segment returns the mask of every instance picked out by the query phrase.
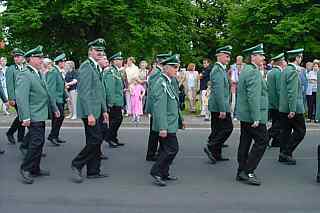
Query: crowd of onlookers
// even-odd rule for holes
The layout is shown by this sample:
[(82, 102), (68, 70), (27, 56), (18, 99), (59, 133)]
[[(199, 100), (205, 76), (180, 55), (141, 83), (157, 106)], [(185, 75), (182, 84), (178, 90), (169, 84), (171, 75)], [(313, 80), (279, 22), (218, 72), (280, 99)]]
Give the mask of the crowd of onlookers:
[[(205, 122), (210, 120), (210, 113), (208, 110), (208, 101), (210, 93), (210, 75), (213, 65), (210, 59), (206, 58), (202, 62), (202, 67), (198, 69), (195, 63), (191, 63), (184, 67), (181, 67), (177, 75), (177, 79), (179, 83), (179, 93), (180, 109), (199, 116), (204, 117)], [(125, 86), (124, 94), (125, 100), (125, 104), (124, 115), (132, 117), (132, 121), (137, 124), (144, 113), (145, 108), (149, 75), (156, 65), (143, 60), (137, 65), (134, 57), (129, 57), (125, 61), (121, 70)], [(317, 85), (320, 80), (317, 75), (319, 68), (319, 61), (315, 60), (312, 62), (307, 62), (304, 67), (301, 67), (300, 74), (301, 82), (303, 86), (303, 91), (305, 99), (305, 104), (307, 111), (307, 121), (318, 121), (316, 104), (317, 98)], [(69, 114), (66, 118), (77, 119), (76, 113), (77, 91), (77, 70), (74, 61), (67, 61), (63, 73), (66, 84), (66, 90), (69, 95), (68, 104)], [(228, 76), (230, 83), (230, 89), (231, 93), (230, 98), (231, 113), (234, 119), (238, 119), (237, 104), (237, 85), (241, 71), (245, 64), (242, 56), (237, 56), (234, 64), (229, 65)], [(6, 82), (5, 78), (6, 66), (7, 61), (5, 57), (0, 57), (0, 79), (2, 86), (6, 93)], [(43, 59), (43, 73), (48, 72), (54, 64), (50, 58)], [(272, 63), (267, 63), (261, 69), (263, 76), (267, 77), (267, 72), (272, 69)], [(4, 114), (9, 115), (10, 113), (6, 107), (1, 104), (1, 107)]]

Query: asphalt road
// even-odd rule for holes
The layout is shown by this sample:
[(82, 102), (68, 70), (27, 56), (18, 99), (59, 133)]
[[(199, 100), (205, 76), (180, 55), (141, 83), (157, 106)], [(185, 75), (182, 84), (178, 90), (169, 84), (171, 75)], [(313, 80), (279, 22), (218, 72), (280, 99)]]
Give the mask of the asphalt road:
[(97, 180), (86, 180), (81, 184), (71, 183), (70, 163), (72, 159), (80, 150), (84, 143), (84, 131), (80, 128), (66, 128), (62, 130), (63, 138), (68, 140), (68, 143), (60, 147), (50, 147), (48, 143), (45, 149), (48, 155), (42, 162), (42, 167), (51, 170), (51, 176), (36, 179), (34, 185), (25, 185), (21, 183), (18, 171), (20, 165), (21, 157), (16, 146), (8, 145), (4, 136), (5, 128), (0, 128), (0, 135), (1, 146), (6, 149), (6, 154), (0, 156), (0, 213), (40, 212), (53, 213), (88, 213), (104, 212), (109, 213), (172, 213), (251, 213), (255, 212), (270, 213), (283, 213), (320, 212), (320, 185), (315, 182), (316, 165), (316, 145), (319, 140), (320, 131), (309, 131), (303, 143), (296, 152), (297, 166), (285, 166), (277, 162), (278, 149), (268, 149), (256, 173), (263, 183), (260, 187), (247, 185), (234, 181), (237, 167), (236, 157), (239, 135), (239, 130), (235, 130), (228, 142), (231, 146), (223, 150), (226, 157), (231, 157), (231, 161), (210, 165), (202, 150), (209, 133), (209, 129), (196, 129), (186, 130), (179, 133), (180, 151), (171, 169), (171, 173), (179, 177), (179, 181), (170, 184), (162, 189), (153, 185), (149, 173), (152, 163), (145, 161), (146, 140), (148, 133), (148, 129), (121, 129), (120, 134), (120, 140), (126, 143), (124, 147), (116, 149), (105, 148), (110, 159), (102, 163), (103, 171), (110, 174), (110, 178)]

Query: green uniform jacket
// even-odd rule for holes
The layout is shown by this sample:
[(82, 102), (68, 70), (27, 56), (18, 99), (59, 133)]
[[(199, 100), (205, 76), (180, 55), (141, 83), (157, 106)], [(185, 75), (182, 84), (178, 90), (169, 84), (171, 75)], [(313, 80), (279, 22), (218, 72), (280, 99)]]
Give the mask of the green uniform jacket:
[(153, 109), (152, 112), (153, 121), (152, 126), (153, 131), (158, 132), (162, 130), (167, 130), (168, 133), (176, 133), (179, 126), (179, 120), (182, 121), (183, 119), (179, 107), (179, 101), (177, 93), (175, 89), (174, 83), (171, 83), (169, 79), (162, 73), (156, 82), (154, 82), (152, 97), (154, 101), (153, 105), (150, 107)]
[(16, 64), (12, 64), (14, 65), (9, 66), (6, 71), (5, 78), (6, 76), (6, 82), (8, 97), (9, 100), (15, 100), (16, 98), (15, 96), (16, 80), (17, 75), (20, 71), (17, 65)]
[(318, 120), (319, 122), (320, 118), (320, 71), (318, 71), (317, 74), (317, 92), (316, 101), (317, 99), (316, 104), (316, 116), (315, 120)]
[(211, 92), (209, 98), (208, 104), (208, 108), (210, 112), (230, 112), (230, 106), (229, 102), (230, 90), (229, 83), (226, 72), (225, 68), (219, 63), (216, 63), (213, 67), (213, 68), (210, 74), (211, 88)]
[(102, 113), (107, 112), (106, 103), (106, 97), (104, 87), (102, 81), (102, 75), (91, 59), (88, 59), (82, 63), (79, 69), (78, 83), (77, 114), (79, 118), (86, 118), (90, 115), (93, 115), (97, 120), (101, 115)]
[(121, 74), (116, 67), (117, 66), (112, 65), (110, 69), (105, 72), (103, 78), (103, 83), (105, 88), (106, 94), (106, 102), (108, 107), (114, 107), (112, 106), (123, 107), (124, 105), (124, 100), (123, 93), (124, 89), (123, 80)]
[(148, 113), (152, 113), (152, 108), (151, 106), (153, 105), (154, 101), (152, 98), (153, 96), (152, 94), (153, 90), (152, 88), (154, 84), (161, 74), (161, 69), (158, 67), (157, 67), (153, 74), (150, 75), (148, 79), (147, 97), (146, 100), (146, 112)]
[(4, 103), (8, 101), (5, 95), (2, 85), (0, 83), (0, 97), (1, 99)]
[(51, 110), (58, 111), (54, 104), (52, 104), (52, 100), (49, 95), (46, 84), (44, 76), (40, 73), (40, 77), (37, 72), (33, 70), (33, 68), (28, 65), (25, 69), (18, 73), (16, 80), (16, 99), (18, 110), (20, 120), (26, 120), (30, 119), (32, 121), (44, 121), (48, 119), (48, 116)]
[(268, 95), (266, 82), (263, 80), (260, 72), (256, 66), (252, 64), (247, 64), (244, 68), (239, 77), (238, 90), (238, 98), (239, 104), (240, 120), (242, 121), (251, 123), (255, 121), (258, 121), (263, 124), (267, 123), (268, 111)]
[(269, 109), (274, 109), (278, 110), (279, 108), (280, 89), (281, 83), (281, 69), (278, 67), (274, 67), (267, 75), (268, 94), (269, 105)]
[(302, 92), (302, 87), (301, 80), (299, 77), (299, 72), (293, 64), (289, 63), (288, 65), (281, 74), (280, 100), (279, 103), (279, 111), (285, 113), (293, 112), (300, 113), (304, 113), (304, 108)]
[(60, 72), (58, 67), (57, 66), (53, 66), (53, 67), (47, 74), (46, 79), (48, 90), (50, 95), (53, 99), (54, 103), (57, 103), (61, 104), (65, 103), (65, 100), (68, 96), (65, 91), (65, 82), (61, 72)]

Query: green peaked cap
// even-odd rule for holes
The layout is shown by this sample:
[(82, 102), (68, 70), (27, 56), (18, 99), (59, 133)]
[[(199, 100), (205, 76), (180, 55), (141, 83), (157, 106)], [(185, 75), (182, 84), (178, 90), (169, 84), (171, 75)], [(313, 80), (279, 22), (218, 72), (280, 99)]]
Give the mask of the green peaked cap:
[(43, 55), (43, 46), (40, 45), (38, 46), (37, 47), (26, 52), (24, 56), (27, 57), (42, 57)]
[(280, 53), (280, 54), (272, 58), (271, 59), (271, 60), (276, 61), (280, 61), (285, 59), (284, 54), (285, 53)]
[(13, 56), (24, 56), (25, 54), (26, 53), (22, 50), (18, 48), (14, 48), (11, 53)]
[(109, 59), (110, 61), (115, 60), (122, 60), (123, 58), (121, 50), (120, 52), (118, 52), (110, 57)]
[(64, 61), (66, 58), (66, 57), (65, 53), (63, 53), (59, 55), (54, 59), (54, 62)]
[(291, 50), (286, 52), (286, 56), (287, 58), (290, 57), (290, 58), (295, 57), (303, 53), (304, 51), (304, 49), (302, 48), (298, 49)]
[(175, 54), (167, 58), (160, 62), (162, 65), (175, 65), (180, 64), (180, 56), (179, 54)]
[(99, 51), (104, 51), (106, 46), (106, 43), (104, 39), (103, 38), (99, 38), (95, 40), (88, 43), (88, 47), (91, 48), (93, 48)]
[(243, 50), (243, 53), (247, 55), (251, 55), (258, 54), (264, 55), (265, 54), (263, 48), (263, 44), (261, 44), (263, 43), (259, 44), (253, 47)]
[(223, 53), (230, 55), (231, 55), (232, 47), (231, 45), (226, 45), (228, 46), (221, 47), (217, 49), (216, 50), (216, 54)]

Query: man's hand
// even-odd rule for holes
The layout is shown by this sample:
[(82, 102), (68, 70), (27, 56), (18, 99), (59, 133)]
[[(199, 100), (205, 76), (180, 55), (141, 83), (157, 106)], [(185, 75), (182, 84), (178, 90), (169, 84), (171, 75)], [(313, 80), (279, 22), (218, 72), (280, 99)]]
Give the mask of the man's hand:
[(21, 125), (25, 127), (29, 127), (30, 125), (30, 120), (26, 120), (22, 121), (22, 124)]
[(6, 102), (4, 103), (6, 108), (9, 109), (10, 105), (10, 103), (8, 102)]
[(54, 112), (54, 116), (55, 118), (59, 118), (61, 116), (59, 111), (55, 111), (57, 112)]
[(159, 135), (161, 138), (166, 138), (167, 136), (167, 130), (160, 130)]
[(88, 126), (95, 126), (96, 124), (96, 120), (94, 116), (92, 115), (88, 115)]
[(12, 101), (9, 101), (9, 105), (13, 107), (17, 104), (16, 103), (14, 100), (10, 100)]
[(295, 112), (291, 112), (288, 114), (288, 118), (291, 119), (295, 116)]
[(219, 119), (225, 119), (226, 117), (226, 112), (220, 112), (219, 117)]
[(251, 127), (256, 128), (259, 126), (259, 121), (254, 121), (254, 122), (251, 126)]
[(185, 121), (182, 121), (182, 129), (186, 129), (187, 127), (187, 125)]
[(107, 112), (104, 112), (103, 115), (103, 119), (104, 117), (103, 123), (105, 123), (109, 125), (109, 116)]

